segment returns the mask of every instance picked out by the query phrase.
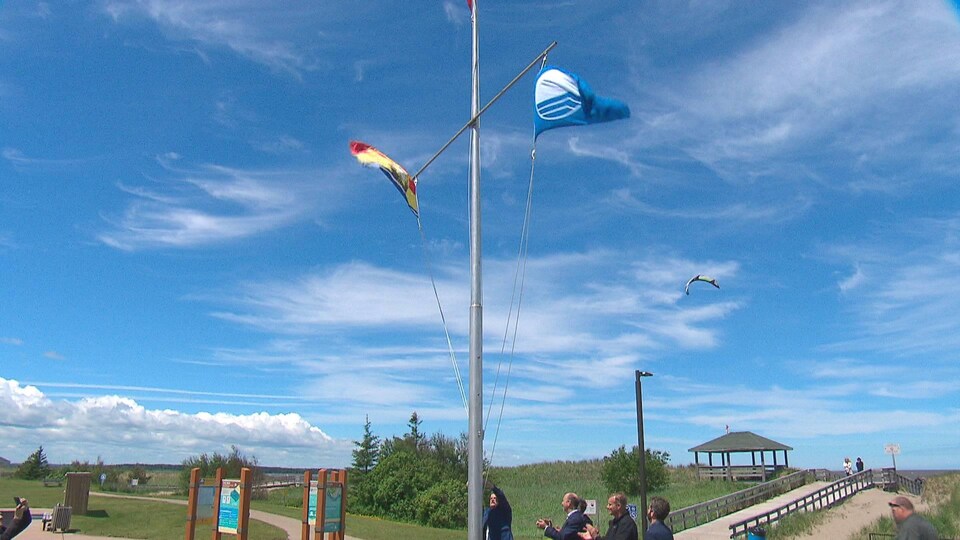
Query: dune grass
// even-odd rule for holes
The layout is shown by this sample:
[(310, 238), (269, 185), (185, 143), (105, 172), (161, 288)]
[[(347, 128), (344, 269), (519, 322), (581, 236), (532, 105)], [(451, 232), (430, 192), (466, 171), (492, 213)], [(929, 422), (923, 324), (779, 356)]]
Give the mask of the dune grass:
[[(924, 488), (923, 499), (930, 507), (928, 511), (919, 513), (931, 522), (937, 530), (941, 538), (957, 538), (960, 534), (960, 474), (953, 473), (927, 479)], [(786, 539), (808, 534), (826, 518), (824, 512), (792, 514), (778, 521), (774, 527), (767, 529), (767, 538), (773, 540)], [(892, 536), (897, 534), (896, 524), (891, 516), (884, 516), (851, 536), (849, 540), (869, 540), (871, 532)]]

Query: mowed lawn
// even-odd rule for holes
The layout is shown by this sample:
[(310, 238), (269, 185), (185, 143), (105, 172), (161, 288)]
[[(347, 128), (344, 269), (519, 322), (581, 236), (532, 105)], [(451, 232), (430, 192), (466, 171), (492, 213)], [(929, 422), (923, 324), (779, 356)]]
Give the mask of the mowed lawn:
[[(160, 540), (183, 540), (186, 521), (186, 506), (164, 502), (98, 496), (91, 494), (88, 503), (88, 515), (74, 515), (71, 519), (71, 530), (88, 535)], [(42, 482), (2, 478), (0, 482), (0, 500), (10, 501), (10, 505), (2, 504), (3, 508), (13, 507), (12, 497), (17, 496), (28, 499), (32, 508), (52, 508), (55, 504), (63, 502), (63, 487), (44, 487)], [(249, 538), (259, 540), (286, 540), (286, 533), (277, 527), (252, 520)], [(198, 538), (207, 536), (208, 531), (198, 531)]]
[[(604, 507), (609, 494), (600, 479), (601, 460), (575, 462), (553, 462), (506, 468), (492, 468), (489, 477), (505, 491), (513, 509), (513, 531), (518, 540), (543, 539), (543, 532), (534, 525), (538, 518), (547, 517), (560, 524), (564, 517), (560, 505), (563, 494), (572, 491), (587, 499), (596, 500), (598, 514), (593, 519), (605, 531), (608, 516)], [(88, 515), (72, 517), (71, 529), (84, 534), (162, 540), (183, 539), (186, 513), (185, 506), (157, 501), (101, 497), (91, 494)], [(465, 537), (465, 530), (434, 529), (411, 524), (393, 522), (377, 518), (348, 514), (346, 518), (346, 532), (349, 536), (366, 540), (459, 540)], [(648, 494), (666, 497), (675, 509), (712, 499), (749, 486), (745, 483), (715, 482), (697, 482), (689, 467), (671, 468), (671, 485), (665, 490)], [(0, 504), (2, 508), (12, 507), (12, 496), (27, 497), (34, 508), (51, 508), (63, 498), (63, 487), (44, 487), (41, 482), (0, 478), (0, 500), (10, 500), (10, 505)], [(302, 496), (302, 488), (272, 491), (268, 500), (252, 502), (251, 508), (300, 520), (302, 510), (298, 503)], [(282, 530), (253, 519), (249, 538), (257, 540), (285, 539), (287, 535)], [(211, 529), (198, 527), (197, 538), (205, 537)], [(639, 505), (639, 501), (631, 498), (630, 502)]]

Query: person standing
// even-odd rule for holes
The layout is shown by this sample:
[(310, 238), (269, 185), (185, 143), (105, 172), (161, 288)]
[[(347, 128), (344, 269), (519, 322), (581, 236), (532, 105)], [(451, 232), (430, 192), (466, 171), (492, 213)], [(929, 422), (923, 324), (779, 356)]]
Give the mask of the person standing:
[(674, 540), (673, 531), (663, 522), (670, 513), (670, 507), (669, 503), (666, 499), (659, 497), (653, 497), (650, 502), (647, 514), (650, 523), (644, 535), (644, 540)]
[(856, 462), (856, 469), (858, 473), (863, 472), (864, 470), (864, 463), (861, 457), (857, 457)]
[(845, 457), (844, 459), (843, 466), (844, 471), (847, 476), (850, 476), (852, 473), (853, 466), (851, 461), (849, 457)]
[(586, 511), (587, 507), (587, 500), (580, 497), (579, 506), (579, 511), (583, 514), (585, 523), (587, 525), (593, 526), (594, 525), (591, 518), (587, 515)]
[(584, 528), (585, 524), (584, 515), (579, 509), (579, 497), (573, 492), (565, 494), (561, 502), (561, 506), (567, 514), (567, 518), (560, 529), (556, 529), (550, 520), (542, 518), (537, 521), (537, 526), (544, 530), (544, 535), (555, 540), (580, 540), (579, 534)]
[(31, 514), (28, 501), (24, 499), (17, 498), (17, 506), (14, 514), (14, 518), (10, 524), (5, 524), (0, 531), (0, 539), (5, 540), (9, 540), (18, 535), (30, 525), (32, 521), (32, 514)]
[(931, 523), (924, 518), (914, 512), (914, 507), (911, 500), (902, 496), (897, 496), (888, 503), (898, 530), (896, 540), (938, 540), (938, 533)]
[(489, 507), (484, 511), (482, 523), (483, 538), (487, 540), (513, 540), (512, 527), (512, 510), (508, 500), (502, 490), (492, 483), (488, 483), (491, 490), (489, 501)]
[(598, 529), (592, 525), (586, 525), (587, 532), (579, 534), (583, 540), (638, 540), (638, 529), (636, 523), (632, 518), (627, 511), (627, 497), (622, 493), (614, 493), (608, 499), (606, 507), (612, 518), (609, 522), (606, 535), (600, 535)]

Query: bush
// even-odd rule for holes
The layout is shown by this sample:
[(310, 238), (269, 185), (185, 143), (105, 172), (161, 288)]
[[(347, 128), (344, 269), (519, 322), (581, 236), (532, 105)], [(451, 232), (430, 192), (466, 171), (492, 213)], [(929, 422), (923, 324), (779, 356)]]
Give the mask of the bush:
[[(640, 454), (637, 446), (633, 447), (629, 453), (625, 450), (625, 446), (622, 446), (603, 459), (601, 477), (608, 490), (614, 492), (622, 492), (628, 495), (638, 495), (640, 491)], [(647, 449), (645, 453), (646, 457), (645, 477), (646, 481), (646, 492), (664, 490), (669, 484), (669, 471), (667, 467), (670, 455), (666, 452)]]
[[(206, 453), (183, 461), (183, 468), (180, 473), (179, 482), (180, 489), (184, 494), (188, 491), (191, 472), (192, 468), (199, 468), (201, 478), (215, 477), (218, 468), (222, 468), (222, 478), (227, 479), (239, 479), (243, 468), (251, 468), (251, 484), (256, 485), (263, 483), (265, 474), (259, 466), (255, 456), (247, 457), (235, 446), (231, 446), (231, 453), (227, 455), (216, 453), (209, 457)], [(254, 489), (251, 497), (255, 499), (265, 498), (263, 494)]]
[(467, 496), (465, 487), (463, 483), (451, 480), (446, 480), (433, 486), (418, 496), (415, 501), (417, 510), (417, 521), (429, 527), (453, 529), (462, 527), (467, 520), (466, 510), (467, 506)]
[(402, 521), (414, 522), (417, 517), (417, 510), (415, 501), (417, 494), (430, 488), (436, 480), (430, 461), (407, 449), (399, 449), (383, 460), (370, 472), (369, 481), (373, 487), (372, 508), (376, 514)]

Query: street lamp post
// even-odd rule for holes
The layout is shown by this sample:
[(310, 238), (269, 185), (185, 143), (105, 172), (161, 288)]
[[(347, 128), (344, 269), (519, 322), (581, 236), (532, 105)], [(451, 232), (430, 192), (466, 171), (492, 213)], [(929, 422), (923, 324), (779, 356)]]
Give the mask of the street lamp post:
[(640, 458), (639, 476), (640, 482), (640, 506), (638, 514), (642, 515), (642, 527), (645, 531), (647, 526), (646, 475), (646, 455), (644, 439), (641, 378), (652, 376), (651, 372), (636, 370), (636, 395), (637, 417), (638, 438)]

